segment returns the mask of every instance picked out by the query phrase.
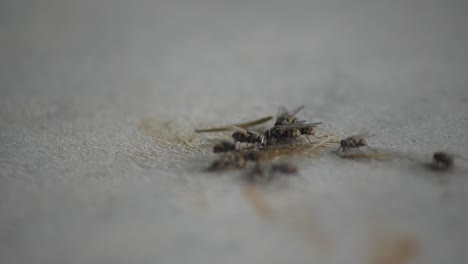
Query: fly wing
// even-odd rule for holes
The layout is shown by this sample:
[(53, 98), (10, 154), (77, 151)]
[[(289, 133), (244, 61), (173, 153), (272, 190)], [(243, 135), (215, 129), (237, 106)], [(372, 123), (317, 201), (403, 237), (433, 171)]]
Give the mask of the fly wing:
[(278, 107), (278, 111), (276, 117), (277, 121), (281, 119), (282, 119), (286, 118), (289, 114), (288, 110), (283, 106), (279, 106), (281, 107)]
[(296, 108), (290, 112), (289, 111), (289, 116), (293, 117), (294, 116), (301, 111), (304, 107), (304, 105), (300, 105), (300, 106)]
[(235, 126), (244, 128), (248, 128), (249, 127), (258, 125), (266, 122), (272, 119), (274, 117), (270, 116), (266, 116), (268, 117), (265, 117), (251, 121), (243, 123), (233, 125)]
[(305, 120), (300, 120), (296, 121), (293, 123), (290, 124), (298, 124), (296, 125), (302, 124), (306, 124), (307, 121)]
[(298, 129), (306, 127), (315, 127), (323, 123), (321, 122), (306, 123), (302, 121), (301, 121), (293, 123), (284, 125), (276, 126), (278, 128), (294, 128)]
[(236, 131), (237, 132), (244, 133), (242, 134), (248, 135), (248, 131), (247, 130), (240, 127), (234, 126), (230, 126), (231, 129)]
[(370, 131), (369, 131), (366, 130), (362, 131), (352, 136), (357, 137), (364, 138), (368, 138), (372, 137), (376, 135), (375, 133), (371, 133)]
[(291, 111), (288, 111), (284, 106), (280, 106), (278, 109), (278, 112), (277, 117), (293, 117), (298, 113), (304, 108), (304, 105), (300, 105), (300, 106), (296, 108)]
[(302, 105), (294, 109), (290, 112), (283, 106), (279, 107), (278, 114), (277, 113), (276, 123), (277, 125), (281, 125), (289, 123), (294, 119), (294, 116), (304, 108), (304, 105)]
[(240, 127), (242, 128), (246, 128), (264, 123), (272, 119), (274, 117), (270, 116), (268, 116), (259, 119), (243, 123), (236, 124), (227, 126), (213, 128), (203, 129), (196, 129), (195, 132), (197, 133), (216, 132), (220, 132), (230, 130), (232, 130), (232, 126)]
[(309, 122), (311, 123), (307, 123), (303, 124), (303, 126), (310, 127), (314, 127), (318, 126), (322, 124), (322, 122)]

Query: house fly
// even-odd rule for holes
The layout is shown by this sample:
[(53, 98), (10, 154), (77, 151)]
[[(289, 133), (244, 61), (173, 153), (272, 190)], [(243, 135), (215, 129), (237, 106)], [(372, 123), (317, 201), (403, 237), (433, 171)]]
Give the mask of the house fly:
[(432, 166), (433, 164), (434, 168), (441, 169), (448, 169), (453, 167), (454, 165), (454, 156), (445, 152), (435, 152), (433, 155)]
[(255, 143), (259, 145), (266, 145), (267, 142), (265, 136), (254, 131), (244, 129), (239, 127), (233, 126), (230, 127), (236, 131), (232, 134), (232, 138), (237, 142), (255, 144)]
[(350, 149), (355, 148), (359, 148), (365, 146), (374, 151), (376, 151), (376, 150), (370, 147), (365, 139), (366, 136), (370, 136), (366, 133), (362, 133), (354, 135), (353, 135), (341, 140), (340, 142), (340, 146), (336, 151), (337, 154), (341, 149), (344, 153), (345, 152)]
[(247, 167), (250, 162), (256, 162), (262, 158), (262, 156), (259, 152), (253, 151), (248, 152), (231, 152), (223, 153), (219, 158), (212, 162), (212, 164), (206, 169), (209, 171), (226, 170), (224, 169), (242, 168)]
[(219, 153), (235, 151), (239, 151), (240, 149), (240, 145), (235, 142), (226, 141), (222, 141), (213, 146), (213, 152), (215, 153)]
[(279, 125), (269, 129), (265, 133), (265, 137), (267, 142), (271, 142), (274, 140), (279, 141), (286, 140), (290, 143), (290, 140), (294, 139), (302, 135), (306, 136), (309, 142), (312, 143), (307, 135), (315, 135), (315, 129), (318, 125), (322, 124), (321, 122), (307, 123), (304, 121), (295, 121), (297, 122), (285, 125)]

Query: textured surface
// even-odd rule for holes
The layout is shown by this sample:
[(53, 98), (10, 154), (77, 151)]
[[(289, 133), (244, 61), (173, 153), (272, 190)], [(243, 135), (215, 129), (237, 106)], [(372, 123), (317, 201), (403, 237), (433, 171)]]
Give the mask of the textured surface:
[(408, 154), (421, 161), (428, 160), (434, 150), (447, 150), (467, 157), (468, 132), (468, 52), (467, 5), (462, 1), (368, 1), (364, 0), (342, 1), (131, 1), (11, 1), (0, 2), (0, 256), (0, 263), (370, 263), (467, 263), (468, 182), (466, 162), (458, 159), (457, 168), (449, 174), (437, 174), (410, 160), (400, 159), (385, 162), (344, 160), (328, 153), (298, 160), (301, 172), (298, 177), (281, 180), (265, 189), (256, 189), (243, 185), (236, 171), (220, 175), (202, 173), (212, 158), (209, 139), (224, 135), (199, 136), (193, 133), (193, 128), (244, 121), (276, 113), (279, 104), (291, 108), (301, 104), (307, 105), (299, 117), (324, 122), (324, 129), (344, 135), (367, 129), (376, 135), (368, 140), (372, 146)]

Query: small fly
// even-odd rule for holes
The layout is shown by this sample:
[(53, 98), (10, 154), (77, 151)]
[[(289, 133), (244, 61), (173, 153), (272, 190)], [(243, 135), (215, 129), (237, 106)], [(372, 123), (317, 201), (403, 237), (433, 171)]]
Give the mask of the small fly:
[(311, 144), (313, 144), (308, 136), (309, 135), (315, 136), (315, 129), (318, 125), (322, 124), (321, 122), (307, 123), (304, 121), (297, 121), (291, 124), (283, 125), (279, 125), (269, 129), (265, 133), (266, 142), (270, 142), (274, 140), (279, 141), (286, 140), (290, 143), (291, 140), (296, 138), (302, 135), (306, 136), (306, 137)]
[(440, 152), (442, 151), (438, 152), (435, 152), (433, 155), (432, 166), (433, 164), (434, 168), (440, 169), (442, 170), (452, 168), (454, 165), (454, 156), (445, 152)]
[(237, 142), (245, 143), (254, 144), (265, 146), (267, 143), (265, 136), (254, 131), (249, 130), (234, 126), (230, 127), (236, 131), (232, 134), (232, 138)]
[(344, 153), (350, 149), (355, 148), (359, 148), (365, 146), (374, 151), (376, 151), (376, 150), (370, 147), (365, 139), (365, 137), (369, 137), (368, 133), (361, 133), (359, 134), (353, 135), (341, 140), (340, 142), (340, 146), (336, 151), (337, 154), (341, 149)]
[(243, 168), (247, 167), (250, 163), (259, 161), (262, 157), (261, 153), (254, 151), (247, 152), (231, 152), (223, 153), (219, 158), (212, 162), (210, 166), (206, 169), (209, 171), (216, 171), (230, 169), (236, 169)]
[(222, 141), (213, 146), (213, 152), (215, 153), (219, 153), (235, 151), (239, 151), (241, 150), (240, 145), (235, 142), (226, 141)]

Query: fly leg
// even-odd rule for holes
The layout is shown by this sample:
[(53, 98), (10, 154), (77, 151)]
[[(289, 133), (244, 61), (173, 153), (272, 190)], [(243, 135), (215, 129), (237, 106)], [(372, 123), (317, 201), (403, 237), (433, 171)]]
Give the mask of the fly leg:
[(336, 151), (334, 151), (337, 155), (341, 149), (344, 153), (345, 151), (345, 147), (344, 149), (341, 145)]
[(377, 152), (377, 150), (373, 148), (372, 148), (368, 145), (366, 144), (365, 146), (369, 149), (375, 152)]
[(287, 139), (288, 143), (292, 150), (293, 149), (295, 148), (295, 147), (292, 143), (290, 139), (288, 137)]

